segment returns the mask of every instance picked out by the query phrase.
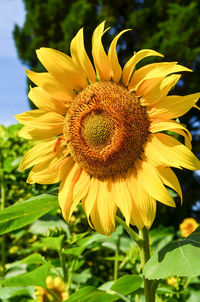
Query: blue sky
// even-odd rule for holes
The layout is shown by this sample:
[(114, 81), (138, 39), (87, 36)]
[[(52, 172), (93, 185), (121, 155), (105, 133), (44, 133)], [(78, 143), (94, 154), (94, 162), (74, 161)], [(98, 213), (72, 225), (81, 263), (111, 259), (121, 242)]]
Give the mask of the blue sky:
[(24, 69), (25, 68), (19, 60), (17, 56), (17, 52), (12, 35), (14, 24), (23, 25), (25, 18), (25, 12), (23, 2), (22, 0), (0, 0), (0, 124), (7, 126), (11, 124), (17, 123), (13, 115), (29, 110), (26, 93), (26, 77)]

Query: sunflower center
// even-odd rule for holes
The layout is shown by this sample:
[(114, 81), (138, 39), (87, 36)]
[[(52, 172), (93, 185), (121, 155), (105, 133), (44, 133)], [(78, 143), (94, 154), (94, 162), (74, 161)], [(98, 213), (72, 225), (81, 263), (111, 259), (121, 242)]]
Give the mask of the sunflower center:
[(148, 129), (150, 124), (146, 110), (140, 103), (139, 98), (122, 86), (112, 82), (97, 82), (90, 85), (77, 95), (73, 101), (65, 118), (64, 133), (72, 157), (86, 172), (95, 177), (103, 178), (113, 176), (119, 173), (123, 173), (133, 166), (135, 161), (140, 155), (143, 150), (143, 146), (149, 133)]
[(100, 111), (95, 111), (93, 112), (87, 116), (85, 118), (82, 123), (82, 135), (88, 145), (92, 145), (97, 147), (103, 145), (105, 145), (109, 137), (110, 137), (111, 131), (108, 119), (104, 116), (102, 114)]

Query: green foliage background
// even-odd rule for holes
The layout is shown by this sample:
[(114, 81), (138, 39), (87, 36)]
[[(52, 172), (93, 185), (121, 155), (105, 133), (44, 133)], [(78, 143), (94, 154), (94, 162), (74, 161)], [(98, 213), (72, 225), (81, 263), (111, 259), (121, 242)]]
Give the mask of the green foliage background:
[(8, 127), (0, 126), (0, 158), (1, 162), (0, 169), (0, 177), (3, 173), (5, 187), (6, 201), (6, 206), (9, 206), (19, 201), (22, 201), (31, 197), (31, 196), (40, 194), (47, 189), (47, 186), (34, 184), (35, 185), (27, 186), (26, 179), (28, 175), (28, 171), (19, 171), (18, 168), (20, 162), (25, 153), (33, 146), (33, 142), (18, 137), (18, 133), (22, 126), (20, 125), (12, 125)]
[[(52, 187), (29, 185), (25, 183), (27, 173), (17, 171), (17, 165), (23, 154), (32, 146), (31, 142), (18, 138), (17, 133), (20, 128), (18, 124), (6, 128), (1, 126), (0, 146), (4, 164), (1, 168), (1, 182), (4, 176), (6, 192), (6, 208), (0, 211), (0, 245), (2, 249), (2, 242), (6, 242), (6, 252), (5, 267), (3, 271), (1, 256), (0, 276), (0, 302), (29, 302), (37, 301), (34, 294), (35, 286), (46, 287), (45, 278), (50, 275), (54, 278), (58, 276), (66, 282), (66, 287), (71, 295), (67, 302), (83, 302), (122, 301), (120, 297), (126, 297), (131, 301), (144, 302), (141, 273), (139, 250), (136, 244), (123, 230), (122, 226), (117, 226), (116, 232), (109, 237), (94, 232), (88, 225), (85, 215), (79, 205), (72, 217), (72, 221), (69, 226), (63, 219), (58, 205), (56, 189)], [(195, 232), (190, 239), (180, 240), (180, 232), (171, 227), (167, 228), (160, 225), (150, 231), (150, 238), (153, 256), (148, 264), (146, 271), (149, 278), (169, 278), (173, 272), (172, 267), (176, 268), (176, 282), (174, 286), (168, 284), (166, 280), (161, 280), (157, 296), (157, 302), (180, 302), (184, 301), (197, 302), (200, 296), (199, 285), (200, 285), (199, 250), (200, 242), (199, 231)], [(163, 253), (168, 256), (161, 262), (157, 260)], [(177, 258), (181, 258), (181, 267), (177, 266)], [(174, 238), (179, 240), (171, 243)], [(47, 194), (37, 195), (47, 191)], [(171, 263), (169, 271), (169, 260)], [(23, 200), (29, 198), (24, 203)], [(191, 267), (187, 267), (189, 262)]]

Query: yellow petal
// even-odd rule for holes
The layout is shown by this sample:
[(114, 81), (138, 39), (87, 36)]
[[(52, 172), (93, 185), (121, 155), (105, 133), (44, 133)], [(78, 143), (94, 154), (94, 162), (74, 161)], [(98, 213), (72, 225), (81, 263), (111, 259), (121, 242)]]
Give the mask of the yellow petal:
[(162, 78), (153, 78), (144, 80), (138, 87), (136, 92), (137, 96), (142, 97), (141, 102), (143, 106), (149, 105), (150, 106), (154, 105), (159, 102), (160, 99), (161, 103), (164, 96), (165, 98), (169, 92), (175, 85), (178, 81), (180, 79), (181, 75), (174, 74), (165, 78), (161, 77)]
[(199, 110), (200, 110), (200, 106), (199, 108), (197, 105), (194, 105), (193, 107)]
[(118, 40), (122, 34), (130, 30), (131, 29), (127, 29), (122, 31), (112, 40), (108, 53), (108, 57), (110, 60), (112, 68), (112, 78), (114, 82), (118, 83), (120, 81), (122, 72), (122, 69), (119, 63), (117, 54), (116, 49), (116, 47)]
[[(91, 224), (88, 219), (88, 221), (91, 227), (95, 229), (98, 233), (103, 234), (105, 234), (106, 233), (104, 229), (100, 219), (100, 215), (98, 211), (97, 210), (96, 205), (96, 201), (90, 215), (91, 216), (92, 224)], [(109, 233), (108, 234), (109, 236)]]
[(131, 175), (127, 184), (131, 190), (134, 202), (133, 205), (133, 209), (131, 217), (132, 217), (131, 222), (132, 220), (137, 227), (137, 228), (141, 230), (145, 225), (148, 228), (150, 228), (155, 218), (156, 210), (156, 201), (147, 193), (139, 179), (136, 174), (135, 169), (130, 169), (132, 170)]
[(144, 188), (147, 192), (152, 198), (165, 204), (170, 206), (175, 207), (175, 205), (174, 201), (164, 186), (155, 168), (145, 160), (141, 161), (142, 160), (137, 160), (135, 163), (136, 168), (137, 172), (138, 181), (142, 184)]
[(52, 138), (52, 132), (51, 130), (47, 131), (46, 129), (39, 129), (28, 126), (24, 126), (18, 133), (18, 136), (26, 139), (35, 140), (42, 140)]
[(69, 216), (71, 207), (73, 200), (73, 192), (75, 185), (80, 177), (82, 170), (79, 165), (75, 163), (69, 172), (66, 176), (61, 183), (58, 196), (59, 203), (62, 210), (62, 213), (64, 218), (68, 223), (69, 221)]
[(131, 194), (126, 184), (126, 181), (121, 177), (116, 177), (114, 181), (115, 194), (116, 204), (120, 210), (122, 214), (125, 218), (127, 226), (128, 225), (129, 225), (131, 217), (132, 210), (133, 204)]
[(191, 71), (191, 70), (183, 66), (179, 65), (177, 65), (177, 62), (169, 62), (171, 63), (165, 62), (161, 62), (163, 63), (155, 63), (149, 64), (139, 69), (134, 73), (132, 78), (129, 84), (128, 89), (131, 90), (136, 90), (140, 83), (146, 79), (162, 77), (165, 77), (170, 74), (178, 72), (187, 71)]
[[(180, 129), (174, 129), (170, 130), (173, 131), (179, 134), (184, 137), (184, 143), (186, 147), (190, 150), (192, 149), (192, 143), (191, 145), (192, 138), (190, 138), (186, 132)], [(191, 137), (191, 134), (190, 135)]]
[(177, 96), (175, 95), (166, 97), (156, 104), (154, 106), (148, 113), (151, 118), (159, 118), (170, 119), (179, 117), (183, 115), (189, 111), (196, 103), (200, 97), (200, 93), (194, 93), (196, 94), (192, 94), (184, 96)]
[(105, 21), (104, 21), (96, 28), (93, 34), (92, 41), (92, 52), (94, 63), (97, 73), (98, 76), (100, 80), (104, 80), (109, 81), (111, 77), (112, 73), (112, 67), (109, 59), (105, 51), (101, 40), (103, 35), (109, 28), (104, 31)]
[(130, 192), (132, 200), (132, 209), (130, 217), (130, 223), (137, 226), (137, 228), (141, 230), (144, 226), (144, 216), (139, 206), (141, 197), (140, 195), (138, 200), (138, 196), (136, 193), (138, 190), (138, 186), (142, 186), (141, 185), (137, 180), (137, 176), (135, 170), (132, 168), (128, 170), (126, 180), (126, 185), (128, 188), (128, 189)]
[(117, 208), (114, 198), (112, 196), (112, 180), (107, 180), (105, 181), (99, 181), (99, 192), (97, 196), (96, 201), (92, 209), (91, 214), (91, 220), (93, 224), (93, 225), (98, 232), (109, 235), (111, 232), (115, 230), (115, 216)]
[(129, 81), (137, 63), (144, 58), (150, 56), (158, 56), (163, 57), (163, 55), (153, 50), (147, 49), (143, 49), (145, 50), (141, 50), (134, 54), (125, 65), (123, 69), (122, 78), (123, 82), (125, 86), (128, 86)]
[(149, 136), (148, 141), (144, 147), (144, 151), (146, 156), (151, 160), (157, 163), (157, 165), (162, 165), (180, 168), (182, 167), (191, 170), (195, 170), (200, 169), (200, 162), (192, 152), (188, 148), (172, 137), (168, 135), (161, 133), (157, 133)]
[(88, 193), (90, 182), (90, 177), (86, 172), (82, 171), (80, 176), (78, 180), (75, 184), (73, 191), (72, 201), (70, 205), (67, 209), (67, 213), (66, 211), (65, 213), (68, 218), (69, 221), (70, 219), (72, 214), (78, 204), (81, 200), (82, 199), (86, 197)]
[(181, 199), (181, 204), (182, 202), (182, 191), (178, 179), (175, 174), (171, 169), (167, 167), (162, 167), (160, 166), (156, 168), (159, 175), (161, 179), (165, 185), (171, 188), (175, 191), (177, 192)]
[(34, 172), (34, 168), (33, 167), (33, 171), (30, 172), (28, 177), (27, 179), (27, 183), (30, 184), (36, 184), (34, 183), (43, 184), (52, 184), (57, 183), (61, 180), (58, 173), (56, 172), (46, 175), (42, 175), (38, 173), (32, 173)]
[(70, 101), (74, 98), (75, 94), (74, 90), (74, 86), (70, 83), (66, 82), (64, 86), (53, 77), (50, 73), (46, 72), (39, 73), (28, 70), (25, 70), (27, 75), (31, 81), (41, 88), (46, 91), (47, 94), (56, 99), (62, 100), (63, 102)]
[(49, 96), (44, 90), (39, 87), (33, 87), (35, 88), (30, 87), (30, 90), (28, 96), (31, 101), (40, 109), (46, 109), (47, 111), (51, 111), (56, 112), (62, 115), (65, 115), (69, 107), (71, 102), (64, 102), (57, 99), (55, 99)]
[(149, 127), (150, 132), (155, 133), (163, 131), (167, 131), (169, 130), (177, 133), (185, 137), (185, 144), (191, 151), (191, 143), (192, 137), (190, 133), (187, 128), (186, 128), (181, 124), (171, 120), (166, 120), (162, 122), (161, 123), (159, 119), (158, 120), (154, 120), (150, 125), (150, 129)]
[(96, 80), (96, 75), (92, 64), (87, 54), (85, 49), (84, 44), (83, 28), (81, 28), (76, 35), (72, 41), (71, 40), (70, 50), (72, 58), (73, 61), (79, 70), (87, 77), (90, 82), (95, 82)]
[(64, 117), (59, 114), (55, 112), (50, 112), (43, 109), (38, 109), (30, 111), (14, 116), (18, 121), (18, 122), (29, 126), (32, 128), (36, 128), (39, 132), (41, 128), (41, 130), (46, 132), (53, 137), (63, 133), (63, 129)]
[[(54, 147), (57, 140), (57, 138), (56, 138), (48, 141), (39, 143), (26, 153), (21, 162), (19, 168), (19, 170), (22, 170), (27, 169), (32, 166), (46, 160), (50, 159), (55, 156)], [(64, 142), (58, 146), (59, 150), (56, 151), (58, 152), (64, 148)]]
[(88, 86), (88, 83), (86, 78), (82, 73), (76, 66), (73, 61), (72, 58), (59, 51), (49, 48), (45, 48), (43, 47), (36, 51), (36, 52), (39, 59), (44, 66), (56, 80), (65, 86), (69, 83), (76, 88), (84, 88)]
[(71, 157), (66, 158), (64, 157), (63, 156), (62, 160), (58, 159), (59, 163), (59, 167), (55, 170), (50, 168), (52, 164), (56, 165), (56, 159), (50, 159), (35, 165), (33, 169), (31, 171), (27, 180), (27, 182), (31, 184), (35, 183), (44, 184), (51, 184), (55, 183), (60, 182), (67, 173), (71, 168), (74, 163), (74, 162)]
[(90, 214), (96, 200), (98, 192), (99, 184), (99, 180), (95, 178), (92, 177), (90, 181), (90, 185), (88, 194), (84, 200), (82, 200), (82, 206), (85, 212), (88, 219), (89, 219)]
[(162, 131), (165, 131), (173, 129), (182, 129), (187, 132), (188, 135), (191, 139), (191, 135), (187, 128), (185, 128), (182, 124), (172, 120), (168, 120), (160, 121), (160, 119), (157, 119), (152, 121), (149, 128), (150, 132), (155, 133)]
[(69, 150), (65, 148), (66, 149), (61, 150), (58, 153), (54, 154), (54, 156), (51, 161), (50, 164), (46, 165), (46, 169), (45, 169), (44, 173), (53, 173), (60, 170), (63, 165), (65, 165), (65, 163), (69, 161), (69, 166), (71, 165), (70, 162)]

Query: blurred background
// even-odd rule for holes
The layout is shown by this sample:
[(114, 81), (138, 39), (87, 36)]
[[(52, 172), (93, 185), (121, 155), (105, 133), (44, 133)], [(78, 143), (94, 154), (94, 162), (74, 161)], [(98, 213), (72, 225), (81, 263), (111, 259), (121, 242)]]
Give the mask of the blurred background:
[[(14, 182), (20, 184), (24, 191), (30, 191), (30, 186), (23, 183), (27, 173), (16, 172), (17, 166), (25, 150), (30, 148), (30, 144), (16, 137), (18, 128), (10, 125), (17, 124), (13, 116), (34, 107), (27, 98), (28, 82), (25, 75), (24, 67), (36, 71), (43, 70), (36, 56), (35, 49), (42, 47), (51, 47), (69, 54), (70, 41), (81, 27), (84, 26), (85, 36), (85, 45), (89, 55), (91, 55), (91, 37), (94, 29), (102, 20), (107, 20), (107, 26), (113, 27), (103, 39), (105, 49), (113, 37), (123, 29), (128, 28), (133, 29), (120, 38), (117, 49), (122, 66), (133, 54), (133, 51), (137, 51), (143, 48), (150, 48), (162, 53), (165, 61), (177, 61), (181, 64), (192, 69), (194, 73), (184, 73), (181, 79), (171, 93), (183, 95), (200, 91), (200, 0), (184, 0), (77, 0), (0, 0), (0, 124), (4, 125), (1, 136), (5, 138), (3, 152), (7, 165), (4, 169), (6, 174), (8, 192), (17, 192), (12, 187)], [(180, 206), (180, 202), (177, 197), (177, 208), (173, 209), (163, 206), (158, 206), (158, 214), (154, 225), (161, 224), (167, 226), (173, 224), (176, 229), (184, 217), (192, 216), (199, 221), (200, 205), (200, 171), (193, 172), (189, 171), (175, 171), (180, 180), (183, 191), (184, 201), (183, 207)], [(193, 136), (193, 151), (199, 158), (200, 154), (200, 116), (198, 110), (191, 110), (187, 115), (181, 118), (181, 122), (187, 125)], [(27, 194), (38, 194), (38, 189), (35, 188)], [(139, 67), (152, 60), (142, 60)], [(15, 202), (12, 195), (10, 203)], [(26, 197), (21, 191), (21, 196)]]

